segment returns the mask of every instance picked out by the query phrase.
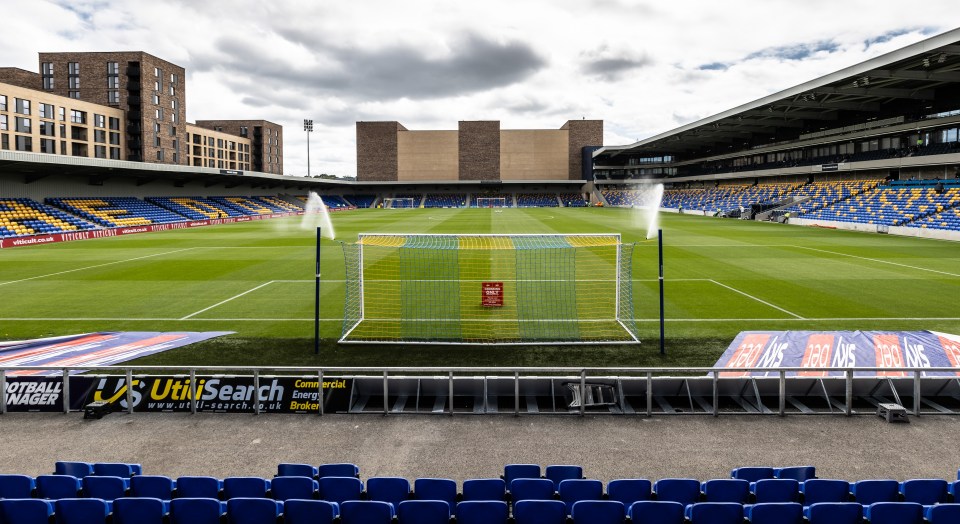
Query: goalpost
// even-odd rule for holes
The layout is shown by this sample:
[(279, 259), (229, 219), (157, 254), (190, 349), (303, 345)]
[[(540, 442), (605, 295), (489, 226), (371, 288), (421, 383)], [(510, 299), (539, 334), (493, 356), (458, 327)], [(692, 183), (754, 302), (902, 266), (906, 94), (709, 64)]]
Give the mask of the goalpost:
[(355, 244), (342, 243), (346, 269), (344, 321), (340, 343), (492, 344), (564, 344), (639, 343), (634, 317), (631, 272), (634, 243), (622, 244), (619, 234), (537, 234), (527, 235), (411, 234), (362, 233)]
[(411, 197), (393, 198), (386, 198), (386, 196), (383, 200), (383, 208), (388, 209), (416, 208), (415, 199)]
[(500, 208), (507, 207), (507, 199), (504, 197), (478, 197), (475, 199), (476, 203), (476, 207), (481, 208)]

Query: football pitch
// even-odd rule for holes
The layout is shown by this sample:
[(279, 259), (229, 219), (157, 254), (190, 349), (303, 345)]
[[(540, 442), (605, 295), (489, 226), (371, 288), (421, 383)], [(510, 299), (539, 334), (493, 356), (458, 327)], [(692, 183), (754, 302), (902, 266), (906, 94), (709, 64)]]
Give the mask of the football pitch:
[(313, 332), (315, 232), (299, 228), (299, 217), (1, 250), (0, 262), (0, 341), (96, 331), (236, 331), (235, 335), (140, 359), (137, 363), (166, 365), (429, 366), (646, 366), (711, 365), (740, 330), (777, 330), (928, 329), (960, 334), (960, 243), (672, 214), (661, 214), (664, 243), (666, 358), (659, 355), (657, 240), (648, 240), (635, 212), (628, 209), (541, 209), (437, 209), (359, 210), (332, 214), (337, 240), (355, 242), (359, 233), (561, 234), (620, 233), (624, 242), (636, 242), (633, 261), (633, 305), (642, 345), (501, 347), (339, 346), (344, 312), (344, 255), (336, 240), (322, 243), (321, 334), (324, 341), (320, 356), (313, 355)]

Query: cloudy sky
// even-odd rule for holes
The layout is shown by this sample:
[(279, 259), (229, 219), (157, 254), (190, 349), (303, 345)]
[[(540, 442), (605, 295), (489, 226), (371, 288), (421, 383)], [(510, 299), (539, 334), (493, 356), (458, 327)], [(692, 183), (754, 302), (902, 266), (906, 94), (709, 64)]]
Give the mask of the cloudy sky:
[(409, 129), (456, 129), (458, 120), (499, 120), (506, 129), (558, 128), (568, 119), (588, 118), (605, 120), (605, 146), (634, 142), (960, 26), (956, 0), (926, 0), (920, 3), (888, 0), (509, 0), (340, 0), (2, 0), (4, 25), (0, 35), (0, 64), (37, 71), (39, 51), (143, 50), (187, 68), (187, 119), (262, 118), (284, 125), (286, 174), (306, 174), (306, 139), (301, 120), (312, 117), (316, 126), (311, 138), (311, 173), (355, 176), (355, 122), (359, 120), (399, 120)]

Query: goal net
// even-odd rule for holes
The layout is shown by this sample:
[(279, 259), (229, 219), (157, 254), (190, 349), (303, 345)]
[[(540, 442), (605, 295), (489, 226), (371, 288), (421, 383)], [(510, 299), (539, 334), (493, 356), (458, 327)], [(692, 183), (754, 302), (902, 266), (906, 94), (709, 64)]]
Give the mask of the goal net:
[(505, 197), (476, 197), (476, 206), (479, 208), (500, 208), (507, 207), (507, 201)]
[(618, 234), (544, 235), (450, 235), (361, 233), (356, 244), (342, 243), (346, 272), (344, 321), (340, 343), (521, 344), (638, 343), (638, 335), (634, 318), (631, 273), (633, 244), (622, 244)]
[(415, 203), (415, 199), (411, 197), (402, 197), (398, 198), (384, 198), (383, 203), (383, 208), (390, 209), (412, 208), (416, 207)]

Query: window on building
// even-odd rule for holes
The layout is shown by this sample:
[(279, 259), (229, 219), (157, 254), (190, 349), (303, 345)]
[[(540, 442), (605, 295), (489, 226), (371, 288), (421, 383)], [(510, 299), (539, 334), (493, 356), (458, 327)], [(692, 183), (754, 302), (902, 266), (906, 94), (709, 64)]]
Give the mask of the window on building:
[(119, 77), (115, 76), (108, 76), (107, 79), (107, 85), (108, 89), (119, 89)]
[(81, 157), (88, 157), (88, 148), (86, 144), (72, 143), (71, 154), (72, 156)]
[(68, 97), (70, 98), (79, 100), (80, 98), (80, 92), (75, 90), (73, 91), (68, 91)]
[(155, 134), (159, 134), (160, 132), (160, 127), (161, 129), (160, 123), (156, 122), (154, 124), (154, 132)]
[(56, 141), (51, 139), (45, 139), (41, 138), (39, 142), (39, 152), (43, 153), (52, 154), (56, 154)]
[(9, 140), (9, 135), (7, 134), (0, 134), (0, 147), (4, 150), (8, 150), (10, 149)]
[(110, 132), (109, 135), (110, 144), (115, 145), (120, 145), (120, 134), (117, 132)]
[(154, 75), (155, 77), (159, 77), (160, 75), (160, 69), (156, 67), (154, 69)]
[(7, 111), (7, 96), (5, 95), (0, 95), (0, 111)]
[(172, 112), (171, 115), (171, 122), (174, 123), (178, 123), (179, 121), (178, 113), (176, 112)]
[(155, 136), (154, 139), (154, 146), (157, 147), (161, 147), (161, 141), (160, 136)]
[(94, 114), (94, 125), (95, 127), (104, 128), (106, 127), (106, 119), (104, 115)]
[(94, 154), (95, 158), (99, 158), (103, 159), (107, 158), (107, 150), (106, 146), (98, 145), (94, 145)]
[(79, 89), (80, 87), (80, 77), (78, 76), (69, 76), (68, 79), (68, 88), (71, 89)]
[(118, 90), (111, 90), (107, 92), (108, 96), (108, 105), (120, 105), (120, 94)]
[(56, 137), (56, 125), (52, 122), (40, 121), (38, 132), (42, 136)]
[(156, 159), (159, 161), (163, 161), (164, 159), (164, 151), (160, 150), (159, 149), (156, 153)]
[(160, 81), (155, 81), (155, 85), (154, 88), (155, 92), (159, 92), (161, 89), (161, 85)]
[(6, 115), (0, 115), (0, 131), (8, 131), (8, 116)]
[(176, 90), (174, 85), (170, 85), (169, 88), (169, 94), (172, 96), (176, 96)]
[(26, 115), (30, 115), (31, 113), (30, 100), (15, 98), (15, 112), (19, 114)]
[(53, 63), (48, 62), (41, 65), (42, 84), (44, 90), (51, 90), (54, 88)]
[(68, 75), (77, 76), (80, 74), (80, 66), (79, 62), (68, 62)]
[(109, 129), (114, 130), (119, 130), (120, 128), (120, 119), (115, 117), (109, 117), (108, 120), (108, 125)]
[(106, 131), (98, 129), (94, 129), (94, 142), (101, 143), (106, 143)]
[(242, 137), (247, 137), (248, 135), (248, 127), (246, 126), (241, 126), (240, 128), (239, 135)]
[(71, 134), (70, 138), (75, 141), (88, 141), (87, 128), (78, 126), (71, 126), (70, 130)]
[(171, 101), (171, 108), (175, 110), (177, 109), (177, 101), (178, 100), (174, 99), (172, 100)]
[(67, 136), (66, 125), (64, 124), (60, 124), (59, 127), (60, 130), (59, 135), (61, 138), (65, 138)]
[(75, 110), (71, 110), (71, 115), (70, 119), (71, 123), (86, 124), (87, 116), (86, 112)]
[(55, 119), (54, 109), (53, 105), (41, 103), (39, 106), (39, 117), (46, 119)]
[(177, 128), (175, 126), (171, 126), (170, 129), (170, 136), (176, 136), (177, 132)]
[(120, 152), (120, 148), (116, 147), (111, 147), (110, 150), (110, 159), (116, 160), (120, 160), (121, 159)]
[(33, 152), (32, 138), (28, 136), (23, 136), (17, 135), (15, 141), (16, 146), (15, 149), (19, 151)]
[(60, 154), (63, 155), (67, 155), (68, 153), (68, 142), (64, 140), (63, 139), (60, 143)]
[(63, 107), (58, 107), (58, 116), (60, 121), (66, 121), (66, 109)]
[(32, 123), (31, 119), (23, 117), (15, 117), (15, 128), (16, 132), (23, 133), (31, 133)]
[(155, 94), (152, 95), (152, 101), (154, 105), (159, 105), (160, 102), (159, 95), (155, 93)]

